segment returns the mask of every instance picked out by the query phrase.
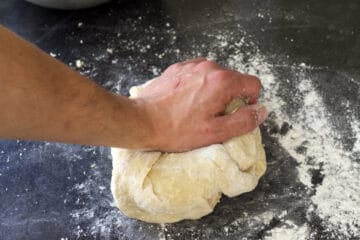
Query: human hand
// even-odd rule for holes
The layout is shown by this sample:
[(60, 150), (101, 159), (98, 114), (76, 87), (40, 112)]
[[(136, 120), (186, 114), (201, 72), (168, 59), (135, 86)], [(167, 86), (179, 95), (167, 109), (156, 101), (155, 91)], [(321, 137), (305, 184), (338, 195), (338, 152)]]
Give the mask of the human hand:
[[(167, 68), (163, 74), (148, 84), (135, 100), (142, 109), (145, 120), (149, 123), (152, 134), (150, 147), (165, 151), (179, 152), (216, 143), (220, 143), (230, 138), (250, 132), (265, 120), (267, 116), (266, 107), (256, 104), (261, 87), (259, 79), (255, 77), (224, 68), (213, 62), (200, 57), (192, 60), (174, 64)], [(249, 105), (243, 106), (231, 114), (224, 115), (225, 107), (236, 97), (242, 97), (248, 100)]]
[[(220, 143), (229, 138), (243, 134), (252, 130), (266, 118), (266, 108), (256, 105), (261, 85), (257, 78), (226, 69), (213, 62), (200, 58), (172, 65), (163, 74), (146, 86), (138, 99), (130, 99), (120, 95), (112, 94), (42, 51), (0, 25), (0, 100), (0, 107), (3, 111), (0, 115), (0, 138), (5, 139), (40, 140), (138, 149), (147, 148), (169, 151), (184, 151), (214, 143)], [(223, 114), (226, 105), (233, 99), (240, 96), (248, 98), (251, 105), (242, 107), (230, 115)]]

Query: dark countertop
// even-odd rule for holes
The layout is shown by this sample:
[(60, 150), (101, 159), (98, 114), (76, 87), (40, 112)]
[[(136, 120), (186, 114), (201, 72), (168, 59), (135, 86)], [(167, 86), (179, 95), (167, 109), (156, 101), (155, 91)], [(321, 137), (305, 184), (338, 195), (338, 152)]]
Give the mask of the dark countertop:
[[(212, 214), (196, 221), (184, 221), (170, 225), (149, 224), (126, 218), (114, 207), (110, 189), (111, 167), (111, 156), (108, 148), (42, 142), (0, 141), (0, 239), (185, 239), (264, 239), (271, 236), (276, 239), (273, 229), (296, 229), (306, 225), (307, 233), (296, 238), (293, 231), (287, 239), (346, 239), (358, 239), (359, 225), (349, 221), (356, 230), (347, 234), (338, 229), (328, 227), (327, 219), (315, 211), (309, 210), (314, 206), (312, 198), (327, 175), (322, 163), (310, 171), (312, 188), (299, 179), (299, 167), (303, 166), (282, 140), (293, 130), (291, 119), (304, 104), (298, 101), (297, 82), (302, 76), (311, 80), (311, 85), (321, 98), (330, 122), (337, 135), (336, 140), (354, 163), (360, 163), (360, 154), (357, 150), (359, 130), (351, 124), (350, 117), (357, 122), (360, 118), (360, 34), (360, 6), (358, 1), (291, 1), (281, 0), (267, 1), (261, 0), (249, 1), (237, 0), (215, 1), (168, 0), (113, 2), (96, 8), (79, 11), (59, 11), (40, 8), (22, 0), (1, 0), (0, 5), (0, 23), (84, 74), (111, 91), (127, 94), (128, 88), (152, 78), (171, 63), (200, 55), (213, 56), (221, 63), (230, 65), (229, 56), (234, 56), (234, 52), (245, 53), (240, 62), (253, 62), (253, 66), (263, 68), (254, 63), (253, 55), (265, 57), (276, 77), (276, 94), (263, 94), (270, 104), (273, 97), (284, 101), (281, 110), (290, 119), (278, 121), (281, 117), (275, 109), (266, 124), (262, 127), (263, 139), (267, 153), (268, 169), (255, 191), (231, 199), (224, 197)], [(310, 162), (311, 157), (304, 146), (299, 146), (296, 152)], [(76, 60), (83, 60), (84, 66), (76, 68)]]

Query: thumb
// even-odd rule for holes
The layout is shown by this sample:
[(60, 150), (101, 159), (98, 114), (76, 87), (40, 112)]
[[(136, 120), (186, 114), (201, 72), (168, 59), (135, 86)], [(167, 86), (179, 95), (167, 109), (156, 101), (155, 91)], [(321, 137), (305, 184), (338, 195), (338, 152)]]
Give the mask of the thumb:
[(214, 119), (214, 123), (213, 127), (217, 130), (213, 131), (216, 142), (222, 142), (230, 138), (242, 135), (247, 133), (253, 130), (257, 127), (264, 122), (267, 117), (267, 111), (264, 105), (259, 105), (255, 104), (253, 105), (247, 105), (240, 108), (233, 113), (228, 115), (220, 116)]

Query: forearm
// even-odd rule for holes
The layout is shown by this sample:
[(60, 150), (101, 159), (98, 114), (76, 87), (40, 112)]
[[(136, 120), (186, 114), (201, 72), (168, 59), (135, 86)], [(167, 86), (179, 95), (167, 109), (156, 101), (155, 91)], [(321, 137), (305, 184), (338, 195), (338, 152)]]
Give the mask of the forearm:
[[(256, 104), (261, 88), (260, 80), (255, 77), (227, 69), (203, 58), (199, 58), (171, 65), (158, 77), (144, 88), (136, 100), (130, 100), (125, 97), (111, 94), (71, 69), (0, 26), (0, 139), (23, 139), (55, 141), (94, 145), (114, 146), (128, 148), (148, 148), (169, 151), (186, 151), (191, 149), (225, 141), (230, 138), (250, 132), (265, 120), (267, 115), (265, 107)], [(239, 97), (249, 99), (249, 105), (241, 107), (229, 115), (223, 115), (225, 108), (232, 100)]]
[(147, 147), (150, 129), (148, 129), (136, 102), (121, 96), (111, 94), (71, 69), (0, 26), (0, 107), (1, 111), (0, 120), (0, 138), (11, 139), (25, 139), (55, 141), (94, 145), (101, 145), (127, 147)]

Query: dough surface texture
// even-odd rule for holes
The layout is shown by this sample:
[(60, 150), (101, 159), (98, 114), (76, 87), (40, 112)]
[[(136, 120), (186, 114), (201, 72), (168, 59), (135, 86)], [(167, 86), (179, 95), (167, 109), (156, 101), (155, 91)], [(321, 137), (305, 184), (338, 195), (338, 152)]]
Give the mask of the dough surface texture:
[[(266, 167), (265, 151), (262, 145), (260, 131), (257, 127), (255, 130), (245, 135), (233, 138), (221, 144), (215, 144), (182, 153), (164, 153), (157, 151), (147, 151), (112, 148), (113, 167), (111, 185), (111, 189), (118, 208), (126, 215), (130, 217), (153, 223), (170, 223), (180, 221), (184, 219), (198, 219), (212, 212), (215, 206), (219, 201), (223, 193), (230, 198), (253, 190), (256, 186), (260, 177), (265, 173)], [(229, 113), (244, 104), (240, 99), (229, 104), (226, 112)], [(144, 85), (130, 88), (130, 94), (133, 99), (140, 93)]]

